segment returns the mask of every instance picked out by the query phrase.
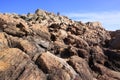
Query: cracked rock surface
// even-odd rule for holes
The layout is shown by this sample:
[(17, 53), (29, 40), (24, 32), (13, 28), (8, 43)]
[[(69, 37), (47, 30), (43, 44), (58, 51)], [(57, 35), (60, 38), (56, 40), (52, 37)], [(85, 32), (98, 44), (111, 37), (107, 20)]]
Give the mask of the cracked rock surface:
[(37, 9), (34, 14), (29, 13), (29, 14), (24, 15), (10, 14), (0, 14), (0, 80), (120, 80), (120, 30), (112, 31), (108, 31), (103, 28), (100, 22), (91, 22), (83, 23), (79, 21), (74, 21), (65, 16), (58, 15), (51, 13), (38, 9)]

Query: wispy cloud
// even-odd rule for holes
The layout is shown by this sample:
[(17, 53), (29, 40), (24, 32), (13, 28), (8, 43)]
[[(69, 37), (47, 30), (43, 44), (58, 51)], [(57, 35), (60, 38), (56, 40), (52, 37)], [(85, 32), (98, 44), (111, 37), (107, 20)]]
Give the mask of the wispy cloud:
[(71, 18), (71, 19), (85, 22), (92, 21), (98, 21), (102, 23), (104, 27), (108, 30), (113, 30), (120, 29), (120, 11), (112, 11), (110, 12), (98, 12), (84, 13), (67, 13), (63, 15), (65, 15)]

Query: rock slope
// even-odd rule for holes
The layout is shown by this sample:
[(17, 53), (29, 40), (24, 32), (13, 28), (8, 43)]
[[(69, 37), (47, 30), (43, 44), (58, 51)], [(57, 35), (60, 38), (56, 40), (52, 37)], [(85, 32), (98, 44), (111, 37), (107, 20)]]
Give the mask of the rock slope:
[(70, 19), (65, 16), (57, 15), (41, 10), (37, 9), (34, 14), (29, 13), (25, 15), (9, 14), (0, 14), (0, 80), (120, 80), (120, 30), (114, 31), (109, 31), (105, 30), (99, 22), (91, 22), (83, 23), (78, 21), (74, 21)]

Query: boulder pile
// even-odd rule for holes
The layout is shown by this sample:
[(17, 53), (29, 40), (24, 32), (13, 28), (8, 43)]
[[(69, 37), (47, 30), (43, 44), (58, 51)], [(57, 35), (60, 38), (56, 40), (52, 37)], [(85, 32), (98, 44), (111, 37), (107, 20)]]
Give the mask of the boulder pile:
[(3, 13), (5, 14), (0, 14), (0, 80), (120, 80), (120, 30), (112, 31), (108, 31), (103, 28), (101, 23), (99, 22), (91, 22), (83, 23), (79, 21), (74, 21), (65, 16), (58, 15), (51, 13), (38, 9), (37, 9), (34, 14), (29, 13), (25, 15), (11, 14)]

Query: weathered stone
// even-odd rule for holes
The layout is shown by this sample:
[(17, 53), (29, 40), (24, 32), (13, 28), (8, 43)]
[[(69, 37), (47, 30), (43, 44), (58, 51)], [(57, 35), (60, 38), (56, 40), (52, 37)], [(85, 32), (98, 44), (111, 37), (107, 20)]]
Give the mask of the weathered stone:
[[(93, 78), (90, 72), (89, 66), (88, 66), (87, 62), (83, 59), (77, 56), (72, 56), (68, 62), (75, 70), (79, 75), (80, 76), (82, 80), (93, 80)], [(87, 75), (86, 76), (86, 74), (87, 74)]]
[(103, 64), (103, 66), (107, 58), (104, 54), (103, 50), (98, 46), (93, 46), (95, 47), (92, 47), (91, 51), (91, 55), (93, 59), (93, 64), (95, 62), (96, 64), (96, 62), (100, 64)]
[[(96, 70), (97, 68), (99, 72), (97, 73), (95, 74), (97, 74), (96, 77), (98, 80), (108, 80), (106, 79), (111, 80), (109, 79), (115, 80), (119, 80), (120, 79), (120, 75), (119, 77), (120, 73), (118, 72), (116, 72), (109, 69), (100, 64), (95, 64), (96, 68)], [(102, 73), (99, 73), (100, 72)]]
[(115, 38), (115, 39), (111, 41), (110, 46), (111, 48), (116, 49), (120, 49), (120, 36), (118, 37)]
[(33, 79), (38, 80), (46, 80), (46, 75), (40, 70), (35, 66), (33, 65), (35, 64), (30, 63), (29, 64), (25, 66), (25, 70), (22, 75), (17, 79), (20, 80), (35, 80)]
[(45, 11), (38, 9), (35, 11), (35, 15), (36, 14), (39, 16), (46, 16), (45, 13)]
[(74, 55), (78, 55), (78, 49), (74, 47), (70, 46), (67, 46), (69, 47), (62, 49), (64, 50), (58, 51), (60, 52), (60, 56), (63, 58), (69, 58), (69, 57)]
[(58, 33), (58, 37), (63, 39), (67, 37), (68, 35), (66, 31), (60, 29)]
[(34, 14), (28, 13), (30, 14), (25, 15), (11, 14), (0, 14), (0, 80), (55, 80), (120, 80), (120, 48), (119, 44), (120, 36), (120, 30), (114, 31), (108, 31), (103, 28), (100, 22), (93, 22), (83, 23), (80, 21), (74, 21), (65, 16), (57, 15), (38, 9), (39, 10), (36, 10)]
[(26, 40), (20, 40), (20, 43), (19, 41), (18, 46), (20, 46), (22, 50), (28, 54), (29, 56), (33, 57), (36, 52), (37, 52), (37, 48), (36, 45), (31, 42), (30, 42)]
[(91, 28), (98, 27), (102, 27), (102, 24), (99, 22), (89, 22), (85, 24), (89, 25)]
[(35, 25), (31, 26), (32, 29), (35, 34), (38, 35), (44, 39), (49, 40), (50, 40), (50, 33), (48, 32), (48, 28), (45, 26), (44, 26), (37, 24), (33, 24)]
[(94, 45), (98, 44), (101, 45), (99, 44), (105, 45), (105, 41), (108, 40), (112, 39), (111, 38), (109, 32), (102, 28), (102, 27), (101, 23), (97, 22), (89, 22), (85, 24), (87, 25), (85, 26), (89, 26), (86, 28), (86, 32), (84, 34), (83, 39), (85, 39), (88, 43), (90, 45)]
[(0, 22), (1, 30), (2, 30), (8, 34), (15, 36), (24, 36), (28, 34), (26, 33), (30, 33), (30, 30), (28, 26), (25, 21), (21, 19), (17, 19), (17, 20), (11, 16), (3, 15), (5, 16), (1, 15), (0, 16)]
[(109, 43), (110, 46), (108, 47), (115, 49), (120, 49), (120, 44), (119, 46), (120, 42), (120, 30), (115, 30), (117, 31), (110, 31), (110, 34), (112, 38)]
[(75, 47), (78, 48), (82, 48), (88, 50), (89, 50), (89, 46), (87, 42), (78, 36), (74, 35), (72, 35), (72, 34), (68, 36), (69, 41), (68, 39), (69, 44), (70, 44)]
[(0, 32), (0, 50), (8, 47), (8, 42), (6, 36), (5, 38), (5, 33)]
[(27, 54), (32, 58), (40, 52), (37, 51), (41, 51), (42, 52), (44, 50), (45, 52), (45, 49), (43, 49), (40, 48), (39, 45), (34, 42), (29, 41), (25, 39), (19, 38), (17, 37), (7, 36), (8, 41), (9, 45), (9, 47), (14, 48), (19, 48), (20, 49)]
[(87, 59), (88, 59), (90, 55), (89, 52), (84, 49), (78, 49), (77, 53), (79, 56), (80, 57)]
[[(41, 69), (45, 72), (49, 74), (55, 74), (55, 76), (52, 76), (52, 79), (55, 80), (55, 78), (59, 80), (64, 79), (62, 80), (68, 79), (66, 80), (75, 79), (77, 75), (77, 74), (73, 69), (72, 67), (67, 64), (65, 60), (55, 56), (51, 53), (47, 52), (46, 53), (42, 53), (40, 56), (39, 58), (38, 56), (37, 63)], [(62, 75), (56, 75), (60, 73)], [(53, 72), (55, 71), (59, 73), (57, 73)]]
[[(3, 80), (14, 80), (18, 79), (19, 80), (24, 80), (22, 79), (27, 80), (25, 79), (34, 80), (32, 79), (41, 80), (45, 80), (45, 76), (43, 72), (38, 69), (31, 60), (28, 55), (27, 55), (23, 52), (20, 50), (16, 48), (7, 48), (9, 49), (5, 49), (1, 51), (0, 52), (0, 64), (1, 62), (0, 66), (1, 64), (0, 69), (0, 79)], [(23, 74), (27, 74), (27, 75), (23, 75)], [(31, 75), (28, 75), (29, 73)], [(35, 74), (37, 75), (32, 75)]]
[(105, 55), (109, 58), (108, 59), (105, 63), (104, 65), (111, 69), (116, 71), (120, 71), (120, 51), (107, 49), (107, 50), (104, 51)]
[(115, 30), (117, 31), (109, 31), (112, 38), (113, 39), (117, 37), (120, 37), (120, 30)]

